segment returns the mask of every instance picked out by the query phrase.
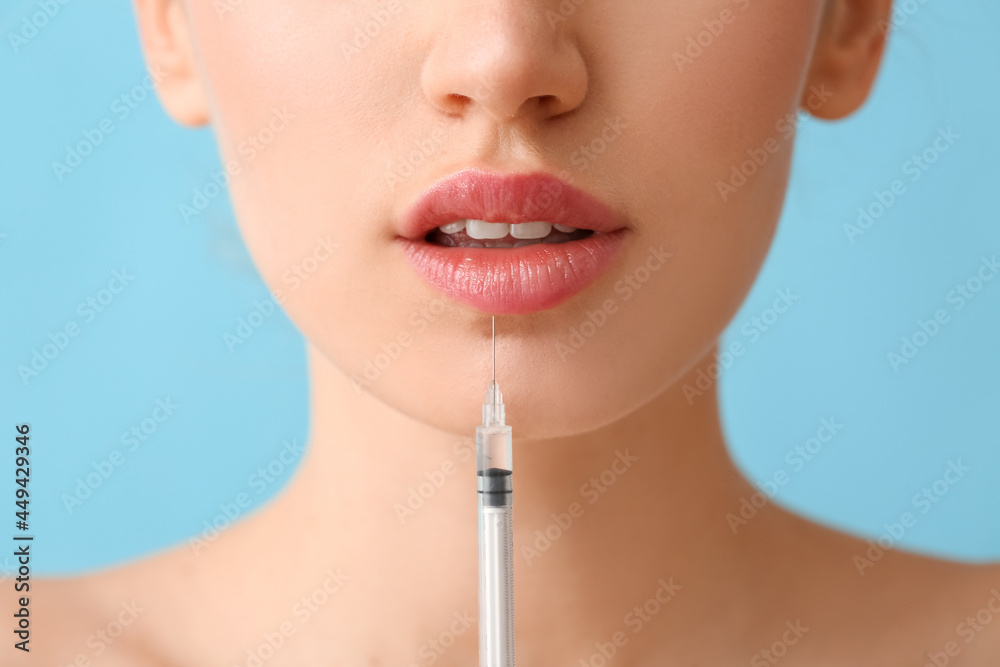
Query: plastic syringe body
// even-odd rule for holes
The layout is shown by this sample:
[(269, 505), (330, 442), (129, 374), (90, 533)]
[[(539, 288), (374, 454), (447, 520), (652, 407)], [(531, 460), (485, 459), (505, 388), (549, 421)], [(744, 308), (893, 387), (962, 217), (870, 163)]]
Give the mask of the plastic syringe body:
[(512, 428), (505, 424), (505, 412), (501, 394), (496, 382), (492, 381), (487, 390), (483, 410), (483, 424), (476, 429), (477, 453), (479, 560), (479, 607), (480, 667), (514, 667), (513, 562), (512, 523)]

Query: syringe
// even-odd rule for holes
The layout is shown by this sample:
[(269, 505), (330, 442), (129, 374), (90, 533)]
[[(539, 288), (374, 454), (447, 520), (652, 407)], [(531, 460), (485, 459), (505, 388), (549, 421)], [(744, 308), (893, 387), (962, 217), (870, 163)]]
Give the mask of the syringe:
[(512, 521), (512, 428), (505, 424), (505, 409), (495, 375), (495, 316), (493, 322), (493, 378), (488, 387), (483, 407), (483, 424), (476, 429), (477, 452), (479, 559), (479, 605), (480, 667), (514, 667), (513, 564)]

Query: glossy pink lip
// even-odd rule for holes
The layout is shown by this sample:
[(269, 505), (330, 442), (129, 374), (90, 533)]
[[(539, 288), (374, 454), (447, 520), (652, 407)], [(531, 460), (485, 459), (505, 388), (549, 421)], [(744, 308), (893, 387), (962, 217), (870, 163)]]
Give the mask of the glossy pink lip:
[[(609, 268), (621, 247), (627, 231), (621, 217), (609, 206), (558, 178), (542, 172), (527, 174), (504, 174), (468, 168), (444, 178), (422, 193), (401, 219), (399, 233), (407, 258), (418, 274), (431, 285), (457, 300), (492, 314), (525, 314), (553, 307), (582, 290)], [(543, 243), (508, 249), (445, 247), (428, 243), (423, 239), (433, 228), (461, 219), (473, 219), (514, 224), (541, 220), (596, 232), (584, 239), (555, 244)]]

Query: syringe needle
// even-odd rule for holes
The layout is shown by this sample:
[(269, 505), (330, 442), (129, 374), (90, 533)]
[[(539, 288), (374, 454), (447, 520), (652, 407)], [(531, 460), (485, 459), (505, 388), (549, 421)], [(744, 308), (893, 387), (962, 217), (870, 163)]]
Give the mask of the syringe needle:
[(492, 334), (493, 356), (493, 369), (492, 378), (495, 383), (495, 365), (496, 367), (495, 358), (495, 314), (492, 318)]

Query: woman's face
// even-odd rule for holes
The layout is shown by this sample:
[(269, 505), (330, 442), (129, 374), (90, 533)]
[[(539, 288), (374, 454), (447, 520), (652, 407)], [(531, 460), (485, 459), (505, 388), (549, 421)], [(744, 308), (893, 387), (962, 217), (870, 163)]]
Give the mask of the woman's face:
[[(408, 259), (409, 244), (399, 237), (407, 211), (436, 180), (470, 168), (502, 173), (554, 175), (610, 206), (625, 228), (615, 253), (583, 289), (543, 308), (497, 316), (497, 377), (522, 440), (586, 432), (621, 417), (655, 397), (709, 351), (744, 298), (767, 252), (783, 201), (792, 151), (791, 139), (824, 6), (823, 0), (689, 0), (614, 2), (591, 0), (435, 0), (293, 0), (270, 2), (187, 0), (185, 6), (222, 160), (232, 174), (230, 193), (245, 241), (264, 279), (312, 345), (364, 389), (389, 405), (436, 428), (465, 433), (478, 421), (491, 363), (489, 308), (468, 303), (427, 282)], [(823, 105), (828, 94), (817, 88), (810, 104)]]

